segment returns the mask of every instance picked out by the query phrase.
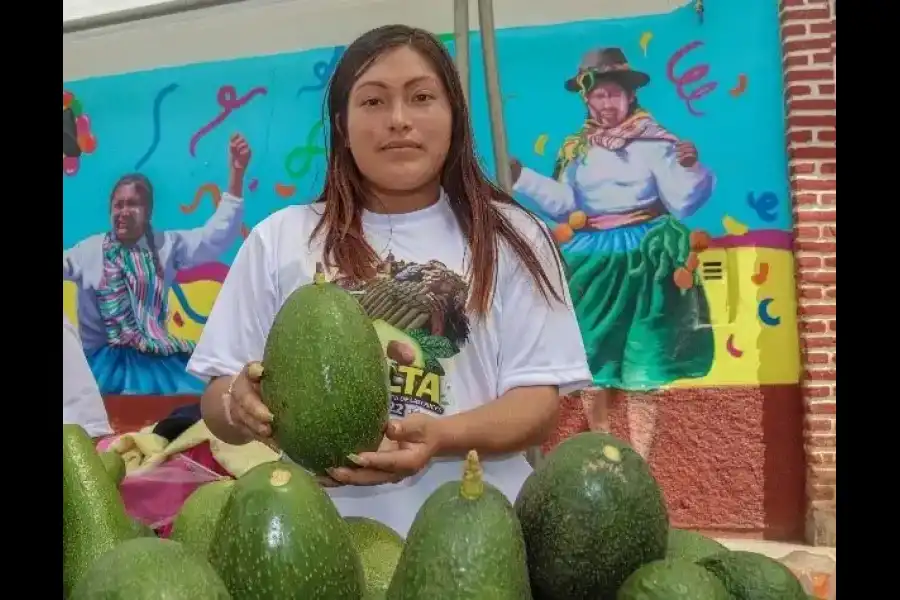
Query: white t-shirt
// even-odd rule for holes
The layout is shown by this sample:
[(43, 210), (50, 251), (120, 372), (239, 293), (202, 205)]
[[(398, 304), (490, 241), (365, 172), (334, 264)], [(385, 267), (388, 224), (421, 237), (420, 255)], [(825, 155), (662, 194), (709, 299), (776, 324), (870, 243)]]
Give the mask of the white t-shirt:
[[(518, 207), (502, 207), (507, 215), (543, 260), (550, 278), (565, 295), (566, 303), (546, 302), (524, 265), (502, 243), (492, 308), (485, 319), (466, 315), (468, 247), (445, 196), (434, 205), (411, 213), (390, 215), (365, 212), (362, 219), (366, 238), (383, 260), (382, 275), (358, 290), (352, 290), (376, 323), (376, 330), (396, 338), (398, 329), (417, 342), (421, 352), (403, 354), (392, 371), (392, 417), (399, 418), (416, 410), (438, 417), (475, 408), (518, 386), (557, 385), (563, 394), (588, 386), (591, 379), (582, 340), (564, 281), (559, 278), (554, 250), (533, 220)], [(276, 313), (293, 290), (312, 281), (316, 263), (323, 262), (321, 235), (309, 243), (311, 232), (320, 219), (322, 204), (286, 207), (258, 224), (242, 245), (215, 302), (187, 370), (202, 378), (235, 374), (249, 361), (262, 359), (266, 338)], [(349, 486), (327, 489), (342, 515), (373, 517), (405, 535), (415, 515), (427, 496), (445, 481), (462, 478), (463, 459), (439, 458), (415, 478), (375, 487)], [(513, 501), (531, 469), (523, 454), (483, 458), (485, 477)]]
[(63, 314), (63, 424), (80, 424), (92, 438), (112, 433), (104, 403), (95, 379), (88, 364), (79, 338), (75, 328)]

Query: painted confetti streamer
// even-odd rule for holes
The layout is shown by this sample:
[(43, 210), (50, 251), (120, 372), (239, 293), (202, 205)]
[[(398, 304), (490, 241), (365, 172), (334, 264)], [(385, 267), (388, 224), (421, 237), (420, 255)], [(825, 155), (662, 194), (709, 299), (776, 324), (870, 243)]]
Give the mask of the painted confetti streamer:
[(678, 64), (687, 54), (703, 45), (702, 41), (697, 40), (683, 46), (673, 54), (667, 63), (667, 77), (675, 86), (677, 94), (684, 102), (690, 114), (702, 117), (705, 113), (695, 108), (694, 102), (714, 91), (718, 86), (718, 82), (710, 81), (700, 85), (690, 92), (685, 91), (686, 86), (700, 82), (707, 77), (710, 69), (709, 65), (705, 63), (698, 64), (688, 69), (680, 76), (675, 75), (675, 70)]
[(246, 94), (238, 98), (234, 85), (222, 85), (217, 94), (217, 102), (222, 108), (222, 112), (199, 130), (191, 137), (189, 148), (191, 156), (196, 156), (196, 148), (197, 144), (200, 140), (224, 121), (231, 113), (245, 105), (257, 95), (265, 95), (268, 90), (264, 87), (256, 87)]
[(152, 111), (152, 140), (150, 145), (142, 157), (137, 162), (135, 166), (136, 171), (140, 170), (152, 156), (157, 149), (161, 140), (161, 107), (163, 100), (176, 90), (179, 87), (177, 83), (172, 83), (160, 90), (154, 99)]

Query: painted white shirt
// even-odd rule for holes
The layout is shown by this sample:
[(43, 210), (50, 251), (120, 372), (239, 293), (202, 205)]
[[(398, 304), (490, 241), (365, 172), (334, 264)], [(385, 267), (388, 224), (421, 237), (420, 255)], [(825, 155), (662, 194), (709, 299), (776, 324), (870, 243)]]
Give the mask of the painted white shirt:
[(63, 314), (63, 424), (80, 424), (92, 438), (112, 433), (104, 403), (96, 382), (88, 364), (75, 328)]
[[(215, 260), (239, 238), (244, 214), (244, 203), (242, 199), (225, 192), (215, 212), (204, 225), (193, 229), (185, 230), (154, 231), (154, 241), (162, 268), (166, 290), (170, 287), (178, 270), (190, 268)], [(97, 234), (84, 239), (63, 253), (63, 279), (78, 284), (77, 309), (79, 331), (85, 350), (90, 351), (107, 345), (106, 329), (97, 306), (96, 295), (97, 289), (103, 284), (104, 268), (102, 247), (105, 234)], [(147, 247), (146, 236), (139, 243)]]
[[(450, 295), (435, 300), (420, 286), (433, 285), (430, 289), (459, 290), (468, 266), (466, 241), (445, 197), (424, 210), (397, 216), (364, 212), (363, 223), (367, 240), (381, 257), (396, 260), (392, 285), (419, 287), (393, 296), (394, 304), (382, 290), (361, 298), (370, 315), (408, 333), (436, 353), (425, 366), (397, 366), (393, 374), (391, 415), (396, 418), (417, 410), (439, 417), (475, 408), (518, 386), (557, 385), (563, 394), (588, 386), (592, 378), (566, 285), (560, 277), (553, 247), (541, 234), (540, 226), (518, 207), (503, 207), (511, 222), (525, 235), (544, 263), (549, 275), (566, 302), (545, 301), (526, 269), (505, 245), (501, 245), (496, 289), (490, 313), (484, 318), (469, 317), (468, 329), (458, 326), (460, 319), (446, 318), (454, 305)], [(202, 378), (236, 374), (249, 361), (262, 359), (266, 337), (277, 312), (293, 290), (312, 281), (316, 262), (322, 262), (321, 238), (308, 239), (320, 216), (322, 204), (287, 207), (258, 224), (243, 244), (217, 298), (187, 369)], [(463, 459), (439, 458), (417, 476), (400, 483), (371, 487), (346, 486), (327, 490), (344, 516), (365, 516), (379, 520), (405, 535), (421, 503), (442, 483), (462, 477)], [(513, 501), (531, 468), (522, 453), (484, 459), (485, 477)], [(438, 306), (438, 312), (425, 309)]]
[(710, 198), (716, 180), (712, 172), (698, 161), (690, 168), (679, 164), (673, 143), (663, 140), (641, 140), (632, 142), (616, 152), (599, 146), (591, 146), (583, 160), (573, 160), (563, 172), (560, 182), (523, 167), (513, 191), (525, 195), (537, 204), (541, 212), (559, 222), (565, 222), (571, 212), (583, 210), (588, 217), (624, 213), (651, 206), (661, 201), (668, 211), (677, 218), (684, 218), (692, 215)]

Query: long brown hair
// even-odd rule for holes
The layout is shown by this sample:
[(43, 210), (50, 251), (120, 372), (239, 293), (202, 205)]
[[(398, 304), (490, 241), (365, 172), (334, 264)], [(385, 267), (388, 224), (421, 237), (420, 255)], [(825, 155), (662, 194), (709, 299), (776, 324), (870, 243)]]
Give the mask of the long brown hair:
[[(538, 286), (544, 299), (562, 301), (562, 297), (550, 281), (529, 241), (518, 232), (495, 203), (515, 205), (514, 200), (486, 177), (476, 159), (468, 111), (458, 73), (446, 48), (436, 37), (424, 30), (402, 25), (388, 25), (371, 30), (357, 38), (344, 52), (329, 83), (326, 98), (330, 136), (326, 182), (318, 201), (324, 203), (324, 212), (310, 239), (324, 230), (324, 258), (328, 267), (336, 267), (343, 277), (362, 282), (374, 275), (379, 259), (378, 255), (365, 239), (362, 228), (363, 199), (367, 194), (364, 183), (346, 141), (347, 108), (350, 91), (357, 80), (382, 53), (407, 44), (431, 61), (447, 90), (452, 116), (452, 131), (449, 151), (441, 173), (441, 183), (467, 242), (471, 260), (468, 276), (470, 287), (469, 309), (481, 316), (490, 310), (497, 273), (499, 243), (502, 239), (520, 259)], [(558, 255), (558, 250), (543, 226), (541, 231)], [(537, 217), (521, 209), (537, 223)], [(558, 276), (563, 280), (562, 273), (557, 265)]]

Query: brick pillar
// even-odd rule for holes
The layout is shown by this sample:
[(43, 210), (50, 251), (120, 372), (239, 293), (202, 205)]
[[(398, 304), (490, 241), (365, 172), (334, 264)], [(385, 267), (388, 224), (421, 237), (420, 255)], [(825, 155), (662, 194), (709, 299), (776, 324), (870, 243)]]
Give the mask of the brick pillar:
[(787, 116), (787, 138), (793, 208), (800, 336), (803, 358), (802, 388), (806, 412), (804, 435), (807, 459), (807, 542), (814, 545), (835, 545), (836, 431), (836, 121), (835, 17), (831, 0), (781, 0), (780, 12)]

